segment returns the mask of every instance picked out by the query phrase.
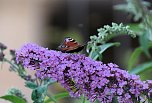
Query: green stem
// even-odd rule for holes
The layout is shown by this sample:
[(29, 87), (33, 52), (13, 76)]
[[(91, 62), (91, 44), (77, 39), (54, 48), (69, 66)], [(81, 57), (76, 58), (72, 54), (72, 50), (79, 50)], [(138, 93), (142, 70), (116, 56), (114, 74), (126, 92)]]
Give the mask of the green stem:
[(85, 103), (85, 96), (83, 96), (83, 100), (82, 103)]
[(95, 50), (95, 46), (93, 46), (90, 53), (89, 52), (89, 57), (93, 59), (93, 60), (97, 59), (92, 57), (92, 56)]
[[(58, 103), (56, 99), (52, 96), (52, 94), (47, 92), (47, 96), (55, 103)], [(48, 99), (48, 101), (49, 101), (49, 100)]]
[(93, 49), (93, 47), (90, 53), (89, 54), (90, 59), (92, 57)]
[(16, 67), (18, 66), (14, 64), (9, 60), (5, 58), (3, 60), (7, 62), (15, 68), (18, 69), (20, 68)]
[(38, 81), (38, 77), (36, 77), (36, 81), (35, 79), (37, 86), (40, 86)]

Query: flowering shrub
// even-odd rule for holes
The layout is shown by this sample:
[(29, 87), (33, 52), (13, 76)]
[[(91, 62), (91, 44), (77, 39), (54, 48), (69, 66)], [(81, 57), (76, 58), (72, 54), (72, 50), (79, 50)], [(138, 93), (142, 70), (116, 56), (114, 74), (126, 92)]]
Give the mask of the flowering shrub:
[[(114, 7), (116, 9), (125, 11), (133, 15), (133, 19), (136, 21), (140, 21), (139, 23), (133, 24), (124, 25), (123, 23), (118, 24), (113, 22), (112, 25), (106, 25), (98, 29), (98, 34), (90, 36), (90, 41), (88, 41), (86, 50), (89, 56), (82, 54), (63, 53), (60, 51), (52, 50), (36, 45), (38, 44), (30, 43), (26, 44), (18, 50), (10, 50), (11, 60), (7, 59), (4, 52), (8, 48), (4, 44), (0, 43), (0, 62), (6, 62), (10, 64), (9, 70), (14, 72), (18, 74), (21, 78), (25, 80), (25, 86), (30, 89), (32, 89), (31, 98), (33, 101), (33, 103), (48, 103), (52, 102), (54, 103), (58, 103), (58, 99), (70, 96), (76, 98), (83, 98), (82, 103), (88, 103), (88, 101), (92, 103), (152, 103), (152, 80), (148, 80), (142, 81), (138, 74), (151, 69), (152, 65), (150, 49), (152, 48), (152, 15), (148, 8), (150, 4), (149, 2), (138, 0), (125, 0), (128, 2), (125, 4), (121, 4)], [(104, 64), (102, 61), (103, 53), (109, 48), (113, 46), (118, 46), (121, 44), (118, 42), (109, 42), (109, 40), (117, 36), (126, 34), (134, 38), (136, 35), (139, 39), (139, 47), (135, 48), (131, 55), (127, 64), (128, 66), (126, 70), (121, 69), (117, 64), (111, 63)], [(8, 100), (14, 103), (28, 103), (23, 92), (17, 88), (13, 88), (8, 91), (6, 95), (0, 97), (2, 99)], [(62, 85), (68, 92), (63, 92), (53, 95), (49, 93), (47, 87), (57, 82)], [(139, 62), (141, 54), (141, 53), (145, 54), (145, 58), (148, 58), (148, 60), (143, 62)], [(27, 73), (26, 68), (35, 71), (35, 75), (33, 76)], [(87, 102), (85, 98), (87, 98)]]
[(55, 51), (46, 49), (35, 44), (33, 44), (29, 43), (29, 44), (24, 45), (21, 49), (16, 52), (16, 59), (18, 63), (22, 63), (23, 64), (25, 68), (31, 68), (32, 70), (36, 70), (36, 74), (39, 78), (43, 79), (47, 77), (57, 81), (65, 88), (69, 91), (70, 95), (74, 97), (81, 97), (79, 96), (83, 94), (92, 102), (96, 99), (104, 103), (108, 103), (112, 102), (113, 98), (117, 95), (119, 103), (126, 103), (143, 102), (147, 100), (150, 98), (152, 91), (152, 81), (141, 81), (139, 77), (139, 76), (130, 74), (126, 71), (125, 70), (121, 70), (117, 65), (112, 63), (104, 64), (103, 63), (99, 61), (95, 61), (90, 58), (80, 54), (73, 54), (63, 53), (59, 51)]

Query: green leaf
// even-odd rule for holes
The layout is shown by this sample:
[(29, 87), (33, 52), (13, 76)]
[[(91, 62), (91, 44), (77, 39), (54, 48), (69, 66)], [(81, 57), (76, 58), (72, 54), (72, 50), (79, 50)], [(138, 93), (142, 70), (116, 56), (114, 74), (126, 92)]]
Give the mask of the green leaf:
[(31, 89), (36, 89), (37, 88), (37, 84), (35, 84), (35, 83), (30, 81), (26, 81), (25, 84), (25, 86)]
[(92, 51), (91, 52), (92, 55), (90, 57), (95, 60), (101, 55), (104, 51), (113, 46), (119, 46), (121, 44), (117, 42), (115, 43), (108, 43), (98, 46), (98, 48), (96, 50)]
[(32, 91), (31, 99), (33, 100), (33, 103), (42, 103), (43, 101), (43, 94), (41, 93), (36, 89)]
[(131, 68), (133, 68), (133, 66), (137, 63), (137, 59), (138, 60), (140, 55), (142, 52), (142, 51), (141, 47), (138, 47), (138, 49), (137, 47), (131, 55), (129, 59), (128, 66), (129, 71)]
[(62, 92), (57, 94), (53, 97), (56, 99), (61, 99), (67, 97), (69, 97), (69, 93), (67, 92)]
[(41, 86), (37, 88), (38, 92), (42, 94), (43, 93), (47, 91), (47, 85), (42, 85), (44, 86)]
[(41, 97), (41, 95), (42, 94), (38, 93), (37, 89), (36, 89), (32, 91), (31, 99), (34, 101)]
[(113, 46), (119, 46), (121, 44), (117, 42), (113, 43), (107, 43), (97, 47), (100, 47), (98, 48), (100, 52), (101, 55), (104, 51)]
[(89, 55), (89, 57), (95, 60), (100, 56), (98, 49), (96, 49), (98, 50), (95, 49), (91, 50), (91, 51)]
[(138, 66), (130, 71), (128, 72), (131, 74), (138, 74), (143, 72), (149, 69), (152, 69), (152, 60), (151, 62), (147, 62)]
[(141, 47), (142, 47), (144, 52), (147, 56), (148, 57), (150, 58), (149, 47), (148, 43), (149, 45), (149, 39), (148, 41), (147, 34), (148, 36), (147, 32), (143, 35), (141, 35), (139, 39)]
[(89, 53), (91, 48), (92, 48), (93, 45), (90, 43), (88, 43), (86, 48), (86, 52)]
[(51, 96), (52, 97), (48, 99), (43, 103), (50, 103), (52, 101), (58, 102), (55, 100), (61, 99), (67, 97), (69, 97), (69, 93), (67, 92), (62, 92), (57, 94), (53, 97)]
[(128, 25), (132, 31), (139, 35), (142, 35), (144, 30), (143, 28), (145, 27), (141, 24), (134, 23), (132, 24), (128, 24)]
[(1, 96), (0, 98), (11, 102), (14, 103), (28, 103), (22, 98), (20, 98), (16, 96), (12, 95), (4, 95), (6, 96)]
[(58, 102), (51, 93), (47, 93), (47, 96), (50, 97), (43, 102), (46, 103), (50, 103), (51, 102), (58, 103)]
[(31, 99), (35, 102), (33, 103), (42, 103), (47, 90), (47, 85), (42, 85), (44, 86), (41, 86), (33, 90), (32, 93)]

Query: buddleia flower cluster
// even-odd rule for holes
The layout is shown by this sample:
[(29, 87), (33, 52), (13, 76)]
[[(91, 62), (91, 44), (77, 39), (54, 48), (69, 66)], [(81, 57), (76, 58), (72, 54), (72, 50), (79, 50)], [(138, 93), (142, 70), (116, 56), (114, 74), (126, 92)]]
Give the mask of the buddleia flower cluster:
[(103, 103), (111, 103), (115, 97), (118, 101), (120, 103), (130, 103), (150, 101), (152, 94), (152, 81), (150, 80), (145, 81), (141, 81), (138, 75), (132, 75), (130, 74), (126, 71), (119, 68), (118, 65), (111, 63), (105, 64), (99, 61), (92, 60), (91, 58), (84, 56), (86, 55), (79, 54), (61, 53), (63, 52), (53, 50), (49, 50), (46, 48), (41, 47), (35, 44), (30, 43), (26, 44), (22, 47), (22, 48), (17, 51), (16, 52), (16, 59), (17, 63), (21, 63), (25, 68), (28, 68), (36, 71), (37, 78), (38, 77), (42, 79), (46, 78), (50, 78), (57, 81), (58, 82), (65, 88), (69, 91), (70, 96), (75, 97), (80, 97), (82, 94), (90, 100), (90, 102), (94, 102), (97, 99)]

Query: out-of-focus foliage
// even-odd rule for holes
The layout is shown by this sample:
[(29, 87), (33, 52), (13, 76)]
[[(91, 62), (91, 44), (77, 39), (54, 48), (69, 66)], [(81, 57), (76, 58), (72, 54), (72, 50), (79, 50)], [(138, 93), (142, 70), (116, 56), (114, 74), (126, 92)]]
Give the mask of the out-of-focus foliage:
[[(118, 10), (125, 11), (134, 15), (133, 19), (136, 21), (137, 21), (142, 18), (143, 18), (148, 15), (150, 16), (150, 14), (151, 16), (150, 11), (147, 10), (147, 7), (150, 7), (151, 5), (149, 2), (141, 0), (126, 0), (127, 3), (125, 4), (119, 4), (114, 6), (115, 9)], [(146, 12), (146, 16), (145, 14)]]
[[(127, 3), (125, 4), (120, 4), (115, 6), (114, 8), (118, 10), (126, 11), (127, 12), (131, 15), (133, 15), (133, 19), (136, 21), (138, 21), (138, 23), (133, 23), (129, 24), (130, 28), (139, 36), (139, 40), (140, 46), (134, 50), (134, 51), (131, 56), (129, 60), (128, 67), (131, 73), (137, 73), (135, 74), (141, 73), (148, 69), (152, 69), (151, 55), (152, 55), (149, 50), (152, 48), (152, 18), (152, 14), (151, 10), (148, 10), (148, 6), (149, 8), (152, 4), (149, 2), (141, 0), (126, 0)], [(140, 65), (136, 67), (137, 63), (142, 59), (141, 55), (143, 51), (144, 53), (149, 60), (145, 63), (141, 64), (140, 62)]]

